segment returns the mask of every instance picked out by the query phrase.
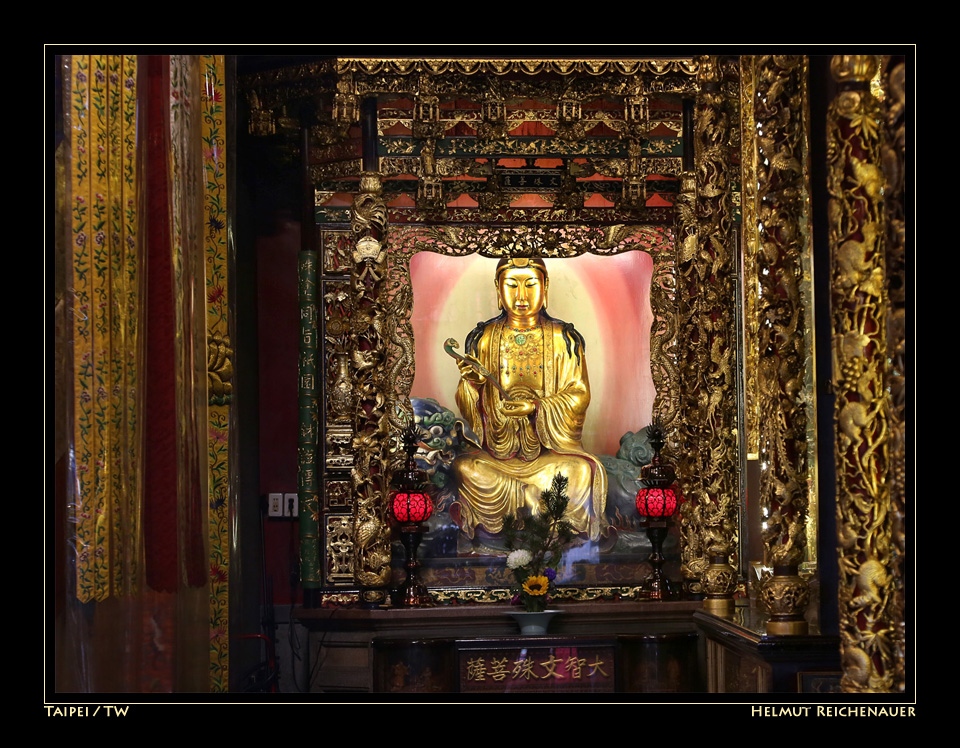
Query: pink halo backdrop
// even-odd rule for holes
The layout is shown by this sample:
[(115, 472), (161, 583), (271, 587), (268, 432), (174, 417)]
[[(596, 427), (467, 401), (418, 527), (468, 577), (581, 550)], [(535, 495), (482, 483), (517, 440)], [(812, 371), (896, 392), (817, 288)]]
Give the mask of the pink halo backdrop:
[[(611, 256), (582, 255), (575, 258), (545, 260), (550, 279), (547, 309), (552, 316), (573, 324), (585, 339), (587, 364), (592, 394), (584, 431), (584, 449), (594, 454), (615, 454), (625, 431), (636, 431), (650, 423), (655, 392), (650, 369), (650, 333), (652, 322), (650, 303), (652, 260), (645, 252), (633, 251)], [(476, 255), (453, 257), (422, 251), (411, 258), (410, 270), (414, 299), (412, 318), (416, 351), (416, 371), (411, 396), (434, 399), (459, 414), (454, 397), (459, 378), (455, 362), (442, 349), (446, 338), (457, 339), (462, 355), (466, 336), (478, 323), (498, 315), (494, 278), (497, 260)]]

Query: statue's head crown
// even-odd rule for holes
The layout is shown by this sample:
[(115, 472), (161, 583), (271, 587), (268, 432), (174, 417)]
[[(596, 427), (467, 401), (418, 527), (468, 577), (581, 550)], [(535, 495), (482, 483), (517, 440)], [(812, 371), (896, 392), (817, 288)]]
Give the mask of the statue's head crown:
[(545, 280), (548, 276), (544, 261), (538, 257), (503, 257), (498, 263), (496, 273), (496, 281), (499, 281), (500, 275), (508, 269), (513, 268), (519, 268), (532, 267), (538, 269)]

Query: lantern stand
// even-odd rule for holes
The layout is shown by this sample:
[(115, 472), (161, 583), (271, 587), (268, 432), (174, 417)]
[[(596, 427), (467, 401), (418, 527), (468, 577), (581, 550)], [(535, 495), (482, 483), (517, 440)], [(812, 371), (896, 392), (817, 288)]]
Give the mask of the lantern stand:
[(423, 524), (432, 515), (433, 501), (426, 486), (426, 473), (417, 467), (415, 456), (417, 450), (418, 434), (416, 426), (412, 424), (402, 433), (403, 448), (407, 455), (405, 467), (394, 475), (394, 488), (391, 494), (391, 506), (393, 515), (400, 526), (401, 539), (405, 550), (406, 579), (401, 588), (401, 607), (424, 607), (432, 604), (432, 599), (420, 579), (420, 564), (417, 553), (422, 538), (428, 527)]
[(676, 474), (673, 466), (661, 460), (660, 454), (665, 442), (663, 426), (655, 419), (648, 429), (648, 437), (655, 453), (652, 462), (641, 469), (640, 479), (636, 482), (641, 484), (636, 497), (636, 506), (653, 548), (648, 559), (653, 569), (652, 575), (643, 583), (642, 588), (648, 598), (654, 600), (664, 600), (676, 598), (677, 594), (662, 569), (664, 558), (662, 548), (668, 533), (670, 520), (678, 508), (677, 494), (674, 488)]
[(642, 585), (643, 591), (647, 593), (647, 597), (652, 600), (662, 600), (671, 599), (676, 596), (670, 584), (669, 578), (663, 573), (662, 568), (664, 557), (662, 551), (663, 543), (668, 533), (668, 522), (663, 520), (656, 520), (648, 519), (646, 523), (646, 533), (653, 547), (648, 559), (653, 567), (653, 573)]

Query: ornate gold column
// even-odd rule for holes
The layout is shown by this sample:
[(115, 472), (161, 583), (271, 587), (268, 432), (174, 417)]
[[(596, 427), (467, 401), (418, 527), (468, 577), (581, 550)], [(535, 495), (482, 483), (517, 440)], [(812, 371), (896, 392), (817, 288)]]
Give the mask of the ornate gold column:
[[(676, 420), (679, 424), (676, 447), (679, 479), (688, 501), (681, 505), (678, 522), (682, 539), (681, 550), (683, 585), (688, 593), (703, 594), (702, 576), (708, 564), (701, 537), (700, 507), (702, 496), (696, 481), (700, 462), (698, 450), (699, 432), (697, 428), (697, 400), (693, 388), (680, 387), (678, 408), (684, 416)], [(696, 194), (696, 180), (694, 172), (684, 172), (681, 177), (681, 189), (677, 197), (676, 264), (678, 339), (680, 343), (679, 380), (684, 382), (689, 377), (695, 377), (699, 364), (696, 345), (696, 295), (698, 279), (695, 272), (699, 245)]]
[(832, 60), (831, 71), (841, 90), (829, 108), (827, 127), (830, 250), (832, 254), (833, 384), (835, 394), (836, 464), (839, 547), (839, 612), (843, 670), (842, 688), (847, 692), (886, 692), (892, 690), (895, 667), (894, 628), (890, 620), (893, 591), (894, 548), (891, 539), (891, 513), (890, 406), (887, 388), (887, 312), (885, 252), (884, 180), (881, 168), (882, 128), (880, 106), (868, 86), (877, 69), (877, 58), (866, 55), (837, 55)]
[(805, 182), (807, 153), (804, 91), (808, 66), (803, 56), (767, 55), (754, 58), (755, 95), (753, 101), (756, 133), (757, 225), (756, 275), (749, 279), (757, 283), (757, 337), (758, 447), (764, 564), (773, 569), (773, 577), (763, 583), (758, 597), (770, 616), (767, 632), (777, 634), (803, 634), (808, 630), (804, 615), (809, 599), (808, 585), (798, 574), (799, 564), (805, 559), (809, 482), (807, 469), (808, 419), (807, 361), (813, 347), (806, 339), (808, 314), (803, 300), (804, 268), (802, 259), (808, 252), (809, 231), (806, 222), (807, 188)]
[(680, 521), (688, 551), (685, 565), (703, 568), (702, 582), (706, 608), (721, 615), (732, 611), (737, 576), (729, 561), (736, 544), (736, 515), (738, 504), (736, 453), (736, 421), (735, 342), (733, 310), (735, 267), (732, 243), (728, 144), (730, 123), (720, 85), (719, 60), (714, 56), (699, 57), (699, 91), (695, 109), (696, 249), (688, 238), (694, 235), (681, 216), (681, 245), (678, 266), (678, 294), (681, 298), (681, 332), (684, 348), (681, 379), (683, 385), (686, 432), (681, 436), (683, 459), (680, 470), (686, 496), (692, 500)]
[(884, 88), (885, 92), (884, 109), (886, 140), (883, 151), (887, 221), (886, 263), (889, 299), (888, 316), (888, 355), (891, 367), (888, 382), (891, 397), (890, 428), (892, 538), (896, 560), (893, 570), (895, 590), (891, 614), (893, 623), (894, 655), (893, 689), (900, 691), (905, 690), (905, 628), (904, 619), (905, 597), (904, 560), (906, 556), (905, 539), (905, 457), (907, 437), (906, 426), (906, 281), (905, 272), (906, 258), (904, 190), (905, 110), (907, 104), (905, 86), (905, 63), (901, 57), (885, 61)]
[(353, 290), (353, 327), (355, 347), (352, 353), (355, 379), (355, 459), (352, 475), (355, 496), (354, 527), (355, 577), (361, 588), (361, 602), (371, 606), (387, 603), (387, 585), (390, 579), (391, 550), (386, 512), (389, 487), (389, 412), (394, 400), (387, 396), (384, 378), (387, 344), (383, 322), (387, 316), (381, 300), (387, 264), (385, 243), (387, 227), (387, 209), (382, 199), (380, 176), (374, 172), (364, 172), (361, 177), (361, 189), (353, 205), (352, 226), (356, 241), (352, 282)]

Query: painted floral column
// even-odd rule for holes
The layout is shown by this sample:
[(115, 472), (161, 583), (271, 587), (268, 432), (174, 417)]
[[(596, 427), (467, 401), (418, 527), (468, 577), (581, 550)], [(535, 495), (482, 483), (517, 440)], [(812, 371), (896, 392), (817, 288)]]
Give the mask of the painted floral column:
[(72, 291), (73, 407), (74, 495), (70, 498), (68, 524), (73, 530), (75, 596), (83, 603), (136, 591), (140, 553), (140, 467), (139, 398), (141, 271), (136, 173), (137, 60), (135, 56), (98, 55), (69, 58), (69, 136), (71, 157), (68, 191), (72, 261), (68, 283)]
[(228, 312), (228, 268), (226, 162), (226, 132), (224, 90), (224, 59), (222, 55), (204, 55), (202, 59), (202, 127), (204, 188), (204, 251), (206, 268), (207, 311), (208, 443), (208, 514), (210, 567), (210, 691), (226, 691), (228, 686), (229, 576), (229, 518), (231, 507), (231, 465), (229, 459), (229, 438), (231, 423), (233, 357)]
[[(66, 527), (68, 586), (63, 648), (70, 663), (57, 672), (71, 691), (158, 692), (227, 689), (229, 529), (233, 495), (229, 454), (232, 359), (229, 324), (225, 154), (224, 57), (93, 55), (65, 57), (63, 88), (67, 142), (64, 221), (70, 244), (66, 281), (70, 322), (63, 347), (71, 373), (70, 451)], [(146, 320), (170, 343), (148, 367)], [(151, 232), (150, 246), (165, 259), (166, 272), (147, 274), (147, 231)], [(147, 386), (147, 377), (163, 368), (164, 394)], [(147, 457), (152, 459), (162, 482), (148, 478)], [(165, 414), (149, 429), (150, 405)], [(156, 529), (152, 548), (146, 530)]]

